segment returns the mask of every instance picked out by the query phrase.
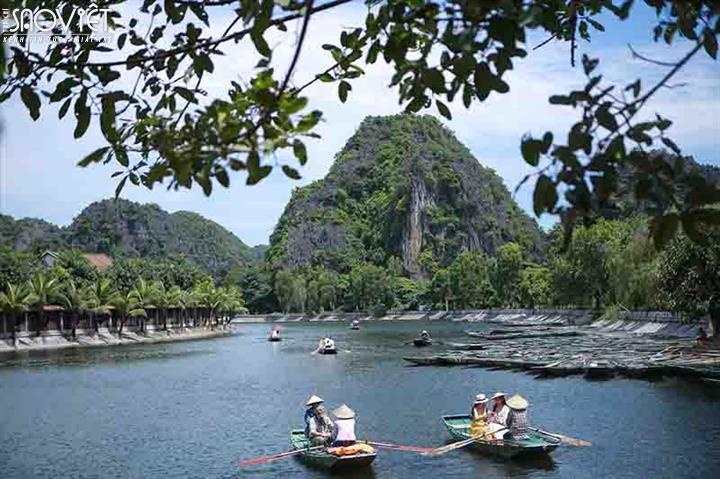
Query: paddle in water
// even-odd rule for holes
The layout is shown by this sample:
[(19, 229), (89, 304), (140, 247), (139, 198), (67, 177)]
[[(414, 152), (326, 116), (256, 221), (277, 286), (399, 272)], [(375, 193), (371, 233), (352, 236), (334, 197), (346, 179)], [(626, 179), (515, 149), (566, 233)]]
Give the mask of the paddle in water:
[[(464, 447), (476, 442), (486, 443), (507, 444), (500, 440), (492, 439), (486, 439), (482, 436), (475, 436), (464, 440), (456, 442), (422, 453), (423, 455), (430, 456), (439, 456)], [(506, 427), (490, 433), (493, 434), (505, 430)]]
[(379, 442), (371, 441), (365, 441), (367, 444), (381, 448), (389, 450), (402, 451), (412, 452), (425, 453), (432, 451), (434, 449), (425, 447), (413, 446), (399, 445)]
[(317, 446), (306, 449), (298, 449), (268, 456), (248, 460), (240, 461), (239, 465), (243, 467), (260, 464), (289, 457), (306, 452), (311, 451), (323, 449), (326, 447), (324, 446)]
[(539, 429), (531, 428), (531, 430), (544, 435), (558, 439), (564, 444), (576, 446), (581, 447), (587, 447), (592, 445), (591, 442), (571, 437), (556, 433), (552, 433)]

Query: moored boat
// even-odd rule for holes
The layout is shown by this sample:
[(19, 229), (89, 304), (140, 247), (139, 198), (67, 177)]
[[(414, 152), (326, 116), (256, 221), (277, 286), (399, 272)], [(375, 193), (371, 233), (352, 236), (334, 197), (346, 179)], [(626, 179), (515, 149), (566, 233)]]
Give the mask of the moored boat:
[(303, 430), (293, 430), (291, 433), (291, 444), (294, 450), (303, 449), (308, 450), (298, 455), (308, 465), (333, 471), (344, 471), (363, 468), (370, 466), (376, 457), (376, 453), (362, 452), (351, 455), (335, 455), (328, 452), (327, 448), (319, 449), (311, 449), (309, 442), (305, 435)]
[[(540, 454), (546, 454), (554, 450), (560, 444), (560, 440), (556, 438), (547, 436), (534, 432), (530, 432), (527, 439), (517, 440), (510, 439), (504, 440), (476, 441), (472, 445), (472, 447), (485, 454), (509, 458), (521, 455)], [(441, 418), (452, 437), (458, 440), (465, 440), (471, 437), (469, 433), (471, 418), (467, 415), (446, 415)]]

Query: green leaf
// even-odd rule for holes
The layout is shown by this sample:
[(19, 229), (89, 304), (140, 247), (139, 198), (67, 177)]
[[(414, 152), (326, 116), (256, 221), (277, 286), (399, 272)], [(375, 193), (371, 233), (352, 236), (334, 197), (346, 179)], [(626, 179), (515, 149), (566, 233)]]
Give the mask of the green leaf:
[(302, 141), (296, 139), (293, 143), (293, 151), (296, 158), (297, 158), (301, 165), (305, 165), (307, 161), (307, 154), (306, 147)]
[(249, 169), (249, 172), (246, 183), (248, 185), (254, 185), (269, 175), (272, 170), (272, 166), (260, 166), (260, 167)]
[(122, 191), (125, 185), (128, 178), (126, 174), (121, 180), (118, 184), (115, 190), (115, 198), (117, 199)]
[(174, 87), (174, 92), (176, 93), (188, 102), (193, 104), (198, 102), (197, 101), (195, 95), (192, 91), (186, 88), (177, 86), (178, 87)]
[(24, 85), (21, 89), (21, 98), (24, 104), (28, 110), (32, 119), (35, 121), (39, 118), (40, 114), (40, 99), (39, 97), (32, 87), (28, 85)]
[(704, 32), (703, 44), (704, 48), (708, 55), (714, 59), (717, 59), (717, 54), (718, 46), (717, 39), (714, 32), (707, 27)]
[(662, 137), (661, 139), (662, 143), (666, 145), (668, 147), (673, 150), (674, 153), (679, 154), (682, 152), (675, 142), (666, 137)]
[(229, 177), (225, 168), (219, 167), (218, 166), (215, 170), (215, 175), (218, 181), (222, 186), (226, 188), (228, 187), (230, 182)]
[(535, 186), (533, 197), (533, 205), (535, 214), (539, 217), (545, 211), (550, 212), (556, 205), (558, 197), (555, 185), (551, 179), (545, 174), (539, 176)]
[(348, 93), (352, 88), (352, 87), (348, 82), (343, 80), (339, 83), (338, 88), (338, 95), (341, 102), (345, 103), (347, 99)]
[(251, 39), (256, 49), (262, 56), (270, 58), (272, 53), (269, 46), (263, 37), (261, 33), (254, 29), (251, 33)]
[(544, 142), (534, 139), (529, 135), (524, 135), (521, 142), (521, 151), (524, 161), (535, 168), (539, 163), (540, 154), (544, 147)]
[(596, 110), (595, 116), (599, 124), (608, 130), (612, 132), (617, 131), (618, 125), (613, 114), (609, 110), (611, 105), (608, 101), (602, 105)]
[(282, 167), (282, 171), (284, 172), (286, 176), (292, 179), (297, 180), (301, 179), (299, 172), (295, 169), (287, 165), (283, 165)]
[(452, 120), (452, 115), (450, 111), (446, 105), (442, 102), (438, 100), (436, 100), (436, 105), (440, 114), (449, 120)]
[(100, 121), (101, 125), (101, 130), (103, 134), (108, 141), (113, 142), (119, 138), (114, 126), (116, 116), (115, 101), (107, 96), (103, 97), (101, 102), (102, 108)]
[(96, 163), (100, 162), (105, 154), (109, 150), (110, 146), (106, 146), (98, 149), (88, 155), (77, 163), (77, 166), (83, 167), (87, 167), (90, 163)]
[(59, 119), (62, 119), (67, 113), (72, 102), (72, 98), (67, 98), (64, 102), (59, 110), (58, 115)]
[(91, 116), (90, 108), (86, 105), (87, 95), (86, 90), (83, 91), (77, 100), (76, 100), (74, 109), (77, 122), (74, 132), (74, 138), (79, 138), (83, 136), (89, 127)]

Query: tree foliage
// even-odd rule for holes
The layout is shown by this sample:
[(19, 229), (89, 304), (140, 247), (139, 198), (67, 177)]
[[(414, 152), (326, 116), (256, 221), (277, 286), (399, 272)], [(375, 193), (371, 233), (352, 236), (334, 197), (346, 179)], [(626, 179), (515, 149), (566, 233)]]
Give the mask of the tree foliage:
[[(364, 67), (382, 61), (391, 67), (390, 87), (395, 87), (398, 101), (408, 113), (432, 107), (449, 120), (452, 116), (451, 104), (471, 105), (508, 92), (507, 72), (527, 55), (529, 33), (544, 35), (557, 42), (567, 42), (572, 67), (581, 42), (600, 37), (605, 22), (624, 21), (635, 14), (634, 1), (553, 1), (503, 2), (367, 0), (368, 12), (360, 26), (341, 29), (338, 41), (323, 46), (329, 58), (304, 85), (293, 81), (308, 29), (316, 15), (348, 3), (352, 0), (270, 0), (201, 2), (181, 0), (144, 0), (139, 11), (123, 0), (101, 0), (93, 3), (109, 11), (108, 18), (114, 34), (111, 42), (100, 41), (74, 12), (72, 5), (89, 6), (89, 0), (65, 4), (52, 0), (25, 3), (34, 11), (56, 7), (69, 29), (41, 47), (1, 42), (0, 102), (19, 97), (35, 121), (51, 103), (59, 105), (60, 119), (71, 113), (75, 139), (85, 135), (94, 119), (107, 143), (84, 158), (79, 164), (114, 163), (118, 194), (128, 182), (150, 188), (161, 182), (175, 189), (198, 184), (208, 196), (216, 185), (229, 186), (232, 171), (247, 171), (246, 183), (258, 183), (272, 171), (279, 151), (292, 152), (297, 162), (278, 164), (289, 178), (299, 178), (296, 166), (308, 161), (303, 138), (312, 137), (323, 114), (309, 105), (303, 91), (315, 83), (335, 84), (341, 103), (352, 93), (353, 81), (365, 74)], [(688, 52), (658, 82), (646, 88), (640, 79), (621, 89), (605, 83), (597, 72), (598, 60), (583, 56), (582, 66), (589, 79), (584, 89), (551, 96), (550, 103), (579, 108), (582, 117), (560, 140), (547, 133), (538, 138), (527, 135), (521, 142), (521, 155), (532, 166), (541, 166), (535, 184), (534, 204), (536, 213), (560, 214), (567, 232), (582, 220), (592, 219), (616, 189), (618, 167), (631, 163), (666, 186), (654, 191), (647, 180), (638, 179), (634, 187), (639, 197), (652, 198), (657, 191), (672, 189), (679, 175), (668, 163), (653, 161), (646, 148), (659, 142), (679, 154), (679, 149), (666, 133), (671, 122), (660, 115), (649, 121), (636, 120), (647, 101), (699, 53), (717, 58), (718, 4), (713, 1), (645, 0), (658, 16), (652, 31), (655, 40), (670, 44), (680, 37), (689, 43)], [(657, 246), (664, 244), (680, 227), (692, 240), (697, 238), (698, 225), (718, 222), (718, 212), (706, 206), (719, 200), (719, 189), (696, 177), (689, 180), (692, 202), (655, 213), (652, 229)], [(202, 85), (221, 63), (235, 62), (238, 55), (229, 55), (229, 46), (238, 42), (257, 51), (255, 68), (247, 76), (227, 85), (227, 94), (214, 98), (207, 97)], [(288, 65), (278, 66), (266, 37), (277, 33), (296, 36), (295, 50)], [(222, 26), (218, 20), (233, 7), (230, 24)], [(70, 34), (86, 35), (85, 41), (75, 41)], [(5, 30), (4, 39), (14, 34)]]

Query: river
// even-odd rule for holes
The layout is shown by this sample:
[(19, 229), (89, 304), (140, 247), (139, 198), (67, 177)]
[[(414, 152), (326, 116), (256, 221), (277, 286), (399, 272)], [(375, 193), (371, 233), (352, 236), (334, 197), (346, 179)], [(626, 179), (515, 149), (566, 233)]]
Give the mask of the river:
[[(371, 469), (345, 477), (367, 478), (510, 477), (545, 478), (612, 477), (720, 477), (720, 386), (679, 379), (649, 382), (633, 380), (589, 381), (577, 377), (541, 380), (519, 373), (471, 368), (411, 367), (400, 360), (403, 355), (418, 354), (420, 350), (403, 343), (425, 328), (438, 339), (461, 340), (468, 323), (373, 322), (353, 332), (343, 323), (284, 324), (281, 343), (267, 343), (268, 325), (233, 325), (234, 335), (218, 339), (174, 343), (27, 353), (0, 358), (0, 478), (228, 478), (251, 477), (319, 478), (329, 476), (291, 458), (240, 470), (237, 461), (288, 450), (288, 430), (302, 426), (303, 402), (312, 393), (322, 396), (332, 408), (346, 401), (357, 413), (359, 437), (405, 445), (439, 446), (450, 440), (439, 418), (443, 414), (467, 412), (476, 393), (519, 392), (531, 401), (531, 424), (593, 442), (592, 448), (562, 446), (548, 458), (504, 461), (488, 458), (466, 449), (433, 458), (410, 453), (382, 451)], [(330, 332), (342, 350), (337, 356), (311, 355), (319, 337)]]

